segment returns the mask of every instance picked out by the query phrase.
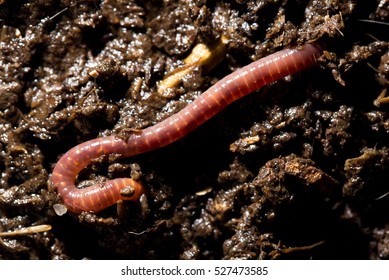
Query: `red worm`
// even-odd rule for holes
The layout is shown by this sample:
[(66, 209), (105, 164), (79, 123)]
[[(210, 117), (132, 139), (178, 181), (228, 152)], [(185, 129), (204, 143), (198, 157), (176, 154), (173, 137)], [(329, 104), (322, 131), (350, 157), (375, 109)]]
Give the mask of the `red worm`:
[(282, 50), (252, 63), (225, 77), (211, 87), (185, 108), (161, 122), (145, 129), (138, 133), (130, 134), (129, 139), (122, 139), (116, 136), (97, 138), (83, 143), (71, 149), (60, 158), (53, 171), (51, 178), (52, 185), (56, 187), (68, 210), (75, 213), (88, 212), (98, 212), (116, 203), (120, 200), (138, 200), (145, 191), (143, 186), (139, 183), (127, 178), (120, 178), (96, 184), (86, 188), (80, 189), (76, 187), (75, 183), (78, 173), (95, 159), (102, 155), (119, 154), (123, 157), (127, 157), (146, 152), (165, 146), (183, 137), (236, 100), (274, 81), (308, 68), (316, 63), (316, 59), (322, 52), (321, 47), (316, 44), (308, 44), (300, 48)]

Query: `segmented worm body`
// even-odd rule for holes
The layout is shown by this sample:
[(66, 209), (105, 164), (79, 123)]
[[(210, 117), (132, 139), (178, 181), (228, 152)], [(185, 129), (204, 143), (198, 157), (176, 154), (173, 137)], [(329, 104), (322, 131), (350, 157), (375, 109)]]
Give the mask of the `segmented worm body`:
[(185, 108), (161, 122), (145, 129), (138, 133), (132, 133), (126, 140), (116, 136), (97, 138), (83, 143), (71, 149), (60, 158), (53, 171), (51, 178), (52, 184), (56, 187), (68, 210), (75, 213), (88, 212), (97, 212), (121, 200), (138, 200), (145, 191), (141, 184), (131, 179), (121, 178), (111, 180), (81, 189), (77, 188), (75, 183), (78, 173), (95, 159), (102, 155), (119, 154), (123, 157), (127, 157), (147, 152), (167, 145), (183, 137), (229, 105), (236, 100), (274, 81), (308, 68), (316, 63), (316, 58), (323, 52), (318, 44), (308, 44), (300, 48), (282, 50), (252, 63), (225, 77), (211, 87)]

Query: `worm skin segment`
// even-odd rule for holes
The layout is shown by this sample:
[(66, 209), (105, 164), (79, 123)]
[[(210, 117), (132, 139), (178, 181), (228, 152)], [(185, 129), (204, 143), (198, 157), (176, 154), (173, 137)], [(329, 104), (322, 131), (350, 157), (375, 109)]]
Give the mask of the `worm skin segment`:
[(108, 155), (112, 153), (119, 154), (123, 157), (127, 157), (146, 152), (165, 146), (183, 137), (222, 110), (236, 100), (274, 81), (303, 70), (316, 64), (316, 60), (322, 53), (321, 47), (316, 44), (308, 44), (300, 48), (282, 50), (256, 61), (225, 77), (211, 87), (185, 108), (161, 122), (145, 129), (138, 133), (132, 133), (125, 139), (113, 136), (98, 138), (85, 142), (73, 148), (63, 155), (57, 163), (51, 177), (51, 182), (58, 192), (68, 210), (75, 213), (88, 212), (98, 212), (121, 200), (137, 201), (145, 191), (144, 187), (139, 183), (129, 178), (120, 178), (96, 184), (86, 188), (80, 189), (76, 187), (75, 183), (78, 173), (95, 159), (103, 155)]

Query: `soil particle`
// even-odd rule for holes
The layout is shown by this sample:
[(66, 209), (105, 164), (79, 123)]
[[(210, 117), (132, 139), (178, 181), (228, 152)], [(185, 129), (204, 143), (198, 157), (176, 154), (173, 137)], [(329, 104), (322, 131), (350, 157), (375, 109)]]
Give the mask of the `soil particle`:
[[(0, 238), (0, 259), (267, 259), (276, 258), (299, 259), (388, 259), (388, 218), (381, 214), (388, 212), (388, 137), (389, 126), (388, 101), (389, 44), (387, 35), (388, 1), (237, 1), (165, 1), (105, 0), (23, 1), (0, 1), (0, 232), (9, 232), (34, 225), (50, 224), (52, 231)], [(325, 53), (318, 60), (318, 66), (278, 81), (236, 102), (187, 137), (160, 150), (127, 159), (118, 159), (118, 155), (108, 155), (97, 159), (79, 174), (79, 186), (86, 187), (93, 181), (129, 175), (147, 186), (147, 193), (139, 203), (120, 203), (97, 214), (66, 215), (58, 217), (52, 207), (61, 202), (56, 193), (47, 183), (54, 164), (71, 147), (98, 136), (115, 135), (119, 137), (157, 123), (179, 111), (222, 77), (255, 60), (281, 49), (314, 41), (322, 44)], [(157, 94), (158, 85), (166, 76), (185, 68), (185, 59), (199, 43), (213, 47), (223, 40), (225, 44), (212, 66), (195, 65), (174, 87), (168, 96)]]
[(380, 195), (384, 194), (385, 195), (389, 190), (385, 185), (378, 184), (387, 178), (388, 169), (389, 153), (388, 148), (383, 148), (378, 150), (374, 149), (367, 149), (359, 156), (355, 158), (346, 159), (344, 168), (346, 177), (348, 180), (344, 185), (344, 192), (346, 196), (352, 196), (361, 197), (365, 199), (378, 199)]

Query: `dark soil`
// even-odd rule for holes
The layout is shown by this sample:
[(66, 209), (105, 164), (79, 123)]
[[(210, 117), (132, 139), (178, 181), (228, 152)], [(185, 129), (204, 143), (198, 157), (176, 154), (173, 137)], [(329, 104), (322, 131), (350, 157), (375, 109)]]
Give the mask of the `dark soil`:
[[(0, 238), (0, 259), (7, 259), (282, 259), (389, 259), (389, 99), (386, 95), (389, 84), (389, 1), (301, 1), (297, 0), (269, 1), (207, 1), (63, 0), (1, 0), (0, 8), (0, 233), (43, 224), (52, 225), (51, 231)], [(62, 202), (47, 184), (52, 168), (61, 155), (77, 144), (96, 137), (117, 134), (126, 129), (141, 129), (159, 122), (184, 107), (223, 76), (255, 60), (281, 49), (317, 40), (324, 45), (325, 52), (317, 66), (272, 84), (236, 102), (185, 138), (164, 148), (135, 157), (94, 164), (83, 170), (81, 179), (92, 180), (134, 174), (148, 187), (147, 199), (139, 203), (126, 202), (120, 212), (113, 206), (99, 213), (57, 216), (52, 205)], [(198, 43), (214, 46), (224, 36), (229, 41), (212, 67), (197, 67), (170, 89), (168, 95), (157, 94), (157, 87), (167, 74), (183, 67), (183, 61)]]

